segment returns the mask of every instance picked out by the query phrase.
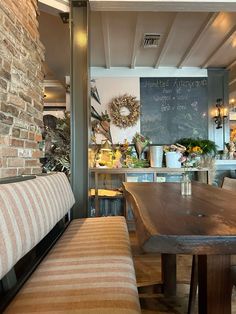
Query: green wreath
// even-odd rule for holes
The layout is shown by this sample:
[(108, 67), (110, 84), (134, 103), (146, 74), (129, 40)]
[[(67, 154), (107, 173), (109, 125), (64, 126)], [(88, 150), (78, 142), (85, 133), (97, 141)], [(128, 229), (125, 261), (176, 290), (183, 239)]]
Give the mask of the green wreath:
[(110, 106), (110, 113), (112, 120), (113, 123), (117, 126), (121, 128), (125, 128), (133, 126), (136, 124), (139, 118), (140, 114), (140, 105), (138, 99), (137, 101), (135, 96), (128, 95), (126, 94), (120, 97), (116, 97), (111, 101)]

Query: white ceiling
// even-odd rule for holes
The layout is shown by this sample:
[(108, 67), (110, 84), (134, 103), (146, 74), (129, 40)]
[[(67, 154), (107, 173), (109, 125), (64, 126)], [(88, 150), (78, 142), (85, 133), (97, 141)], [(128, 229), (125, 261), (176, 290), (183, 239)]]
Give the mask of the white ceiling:
[[(210, 67), (229, 67), (236, 59), (236, 13), (182, 12), (101, 12), (96, 11), (91, 13), (91, 65), (109, 68), (112, 67), (169, 67), (201, 67), (205, 68)], [(144, 33), (157, 33), (161, 35), (158, 48), (142, 48), (142, 41)]]
[[(186, 12), (218, 12), (222, 11), (229, 12), (236, 11), (235, 0), (173, 0), (89, 0), (90, 6), (92, 11), (154, 11), (158, 12), (163, 11), (168, 12), (172, 11), (181, 12), (181, 11)], [(39, 0), (42, 1), (55, 1), (59, 2), (60, 1), (69, 2), (69, 0)]]
[[(202, 68), (215, 67), (222, 67), (230, 69), (230, 92), (236, 91), (236, 1), (230, 1), (226, 3), (214, 1), (212, 8), (216, 11), (224, 7), (227, 12), (210, 12), (208, 0), (208, 7), (198, 6), (200, 12), (196, 12), (196, 4), (200, 1), (188, 1), (193, 11), (182, 12), (188, 8), (187, 1), (182, 1), (181, 5), (174, 7), (179, 11), (144, 11), (150, 8), (150, 4), (156, 10), (157, 2), (136, 1), (136, 6), (130, 6), (131, 1), (120, 1), (120, 7), (117, 6), (117, 1), (103, 1), (91, 0), (91, 8), (96, 11), (91, 11), (90, 22), (91, 48), (90, 52), (91, 60), (91, 67), (101, 67), (105, 68), (124, 67), (132, 69), (140, 67), (147, 67), (155, 69), (162, 67), (198, 67)], [(46, 10), (47, 6), (41, 7), (41, 16), (39, 16), (41, 39), (46, 48), (46, 58), (49, 78), (58, 79), (62, 82), (64, 76), (69, 74), (69, 29), (68, 24), (63, 24), (56, 11), (55, 15)], [(142, 41), (144, 33), (157, 33), (161, 35), (158, 48), (142, 48)], [(170, 1), (166, 0), (158, 3), (162, 3), (162, 10), (166, 4), (170, 5)], [(127, 4), (130, 11), (127, 11)], [(103, 11), (104, 7), (108, 11)], [(121, 7), (125, 11), (120, 11)]]

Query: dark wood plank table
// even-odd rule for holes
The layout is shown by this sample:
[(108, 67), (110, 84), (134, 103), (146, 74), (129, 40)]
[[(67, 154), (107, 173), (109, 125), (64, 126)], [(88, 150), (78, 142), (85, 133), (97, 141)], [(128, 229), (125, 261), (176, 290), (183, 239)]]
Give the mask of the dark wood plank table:
[(123, 183), (125, 196), (127, 200), (131, 205), (134, 214), (136, 227), (137, 236), (141, 245), (146, 252), (157, 252), (162, 253), (162, 259), (163, 263), (162, 270), (164, 286), (164, 291), (166, 295), (174, 295), (176, 291), (176, 254), (185, 254), (198, 255), (199, 291), (199, 314), (231, 314), (231, 308), (230, 254), (236, 254), (236, 195), (234, 192), (225, 190), (201, 183), (192, 182), (192, 196), (181, 196), (179, 183)]

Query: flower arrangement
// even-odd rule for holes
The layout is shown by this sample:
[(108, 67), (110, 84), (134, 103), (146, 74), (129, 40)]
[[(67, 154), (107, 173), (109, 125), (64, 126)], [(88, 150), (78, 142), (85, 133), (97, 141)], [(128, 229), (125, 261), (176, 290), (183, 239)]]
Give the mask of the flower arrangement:
[(140, 159), (141, 159), (142, 152), (143, 152), (146, 147), (150, 142), (149, 138), (144, 136), (137, 132), (136, 132), (135, 136), (133, 138), (132, 142), (134, 143), (136, 152), (139, 160)]
[(186, 148), (185, 154), (184, 154), (182, 162), (187, 164), (187, 166), (197, 166), (199, 162), (199, 157), (202, 155), (203, 151), (199, 146), (194, 146), (192, 147)]
[(201, 155), (203, 151), (202, 150), (199, 146), (187, 147), (179, 143), (178, 143), (167, 146), (164, 146), (163, 150), (165, 151), (163, 152), (175, 152), (180, 154), (179, 162), (181, 163), (184, 168), (192, 167), (196, 165), (197, 159), (196, 157)]
[[(214, 159), (214, 157), (217, 152), (217, 145), (212, 141), (207, 139), (193, 138), (183, 138), (179, 140), (178, 139), (178, 144), (180, 144), (186, 147), (186, 150), (183, 156), (182, 165), (185, 167), (191, 167), (196, 166), (198, 167), (211, 166)], [(183, 160), (186, 159), (185, 161)]]
[(170, 145), (164, 145), (163, 149), (165, 153), (166, 152), (177, 152), (182, 154), (186, 151), (186, 147), (178, 143)]
[(212, 141), (207, 139), (193, 138), (182, 138), (178, 140), (177, 143), (182, 145), (186, 147), (187, 152), (192, 153), (196, 153), (196, 155), (207, 155), (214, 156), (217, 152), (217, 145)]
[(190, 148), (189, 152), (197, 155), (201, 155), (203, 152), (203, 150), (198, 146), (193, 146), (195, 147), (191, 147), (191, 150)]
[(187, 170), (189, 167), (193, 167), (193, 161), (191, 156), (189, 155), (183, 154), (180, 158), (179, 160), (184, 168)]

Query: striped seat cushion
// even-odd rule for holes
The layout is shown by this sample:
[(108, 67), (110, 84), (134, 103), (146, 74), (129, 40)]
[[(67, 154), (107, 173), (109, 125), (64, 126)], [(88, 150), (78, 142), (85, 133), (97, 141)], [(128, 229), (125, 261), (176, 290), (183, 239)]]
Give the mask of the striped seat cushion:
[(7, 309), (5, 313), (56, 313), (105, 314), (116, 314), (120, 313), (127, 314), (141, 313), (139, 302), (133, 263), (131, 255), (128, 235), (126, 223), (123, 217), (101, 217), (97, 218), (92, 218), (73, 220), (63, 235), (46, 257), (23, 287)]
[(39, 177), (28, 181), (12, 183), (0, 185), (0, 279), (14, 266), (16, 262), (33, 248), (55, 225), (68, 211), (74, 205), (74, 197), (68, 180), (64, 173), (56, 173), (51, 175)]

